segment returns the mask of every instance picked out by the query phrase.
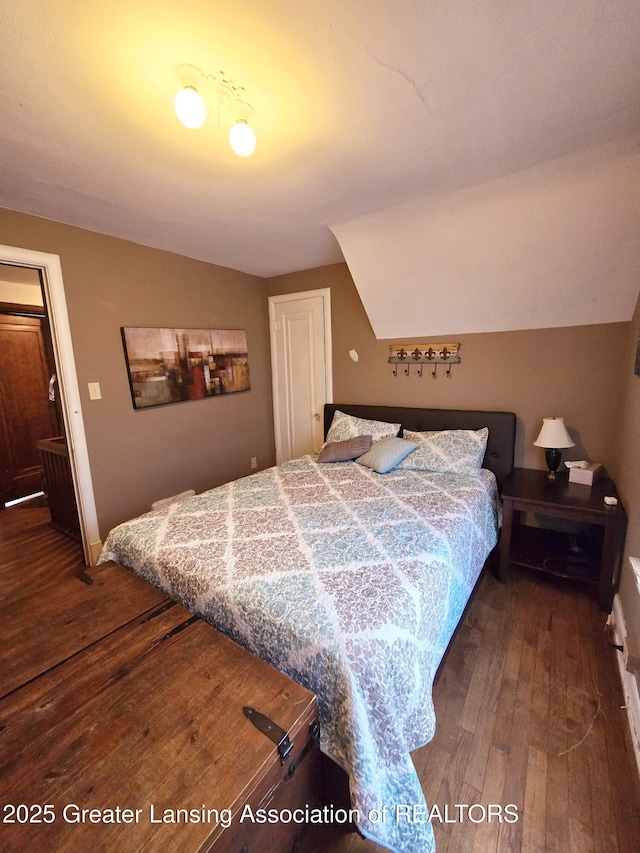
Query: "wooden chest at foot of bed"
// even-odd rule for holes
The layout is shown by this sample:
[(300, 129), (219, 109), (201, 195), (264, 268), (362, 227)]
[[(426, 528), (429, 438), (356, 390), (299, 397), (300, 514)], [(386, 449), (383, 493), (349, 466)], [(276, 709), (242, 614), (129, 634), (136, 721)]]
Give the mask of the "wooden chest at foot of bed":
[[(304, 825), (304, 811), (320, 806), (320, 760), (315, 696), (177, 605), (163, 605), (135, 619), (0, 700), (0, 775), (3, 791), (0, 849), (75, 851), (227, 851), (291, 850)], [(263, 718), (242, 710), (248, 706), (274, 723), (266, 732)]]

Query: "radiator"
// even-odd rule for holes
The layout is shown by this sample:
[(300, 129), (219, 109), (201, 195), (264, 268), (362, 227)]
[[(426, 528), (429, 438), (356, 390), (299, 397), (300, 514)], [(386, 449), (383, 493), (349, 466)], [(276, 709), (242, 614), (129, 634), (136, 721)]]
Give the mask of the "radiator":
[[(626, 622), (618, 593), (614, 599), (614, 606), (609, 618), (608, 623), (613, 630), (614, 640), (621, 652), (618, 656), (619, 669), (634, 750), (639, 771), (640, 769), (640, 673), (637, 668), (640, 651), (640, 635), (634, 630), (629, 631)], [(631, 569), (634, 573), (640, 596), (640, 560), (630, 556)]]

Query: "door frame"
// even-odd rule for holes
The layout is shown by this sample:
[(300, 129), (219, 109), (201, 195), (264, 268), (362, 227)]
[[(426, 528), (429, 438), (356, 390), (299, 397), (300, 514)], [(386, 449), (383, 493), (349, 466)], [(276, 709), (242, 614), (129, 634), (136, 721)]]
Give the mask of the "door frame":
[(60, 259), (57, 255), (22, 248), (0, 245), (0, 262), (40, 270), (53, 347), (53, 355), (57, 373), (62, 413), (67, 439), (71, 471), (76, 497), (85, 562), (88, 566), (95, 564), (101, 546), (95, 501), (77, 376)]
[(324, 349), (325, 403), (333, 403), (332, 348), (331, 313), (330, 288), (322, 288), (320, 289), (287, 293), (268, 297), (272, 384), (273, 413), (274, 417), (274, 434), (276, 454), (276, 461), (279, 462), (281, 455), (281, 438), (282, 432), (278, 414), (280, 399), (278, 390), (275, 330), (275, 308), (276, 304), (295, 301), (306, 298), (321, 297), (323, 302), (324, 338)]

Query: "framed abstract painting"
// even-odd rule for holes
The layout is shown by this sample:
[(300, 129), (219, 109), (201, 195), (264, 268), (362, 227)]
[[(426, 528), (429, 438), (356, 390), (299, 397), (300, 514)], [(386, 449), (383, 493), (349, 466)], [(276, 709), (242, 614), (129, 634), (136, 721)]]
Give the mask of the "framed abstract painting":
[(217, 330), (123, 327), (121, 331), (134, 410), (250, 390), (250, 381), (246, 332), (242, 330)]

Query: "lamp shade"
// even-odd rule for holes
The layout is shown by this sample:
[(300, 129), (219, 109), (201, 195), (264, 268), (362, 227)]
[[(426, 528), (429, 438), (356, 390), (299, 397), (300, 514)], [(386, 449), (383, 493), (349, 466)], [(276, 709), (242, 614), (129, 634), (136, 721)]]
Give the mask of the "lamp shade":
[(554, 417), (556, 418), (544, 418), (542, 427), (538, 436), (534, 443), (535, 446), (550, 449), (556, 449), (572, 447), (575, 445), (568, 432), (565, 426), (563, 418)]

